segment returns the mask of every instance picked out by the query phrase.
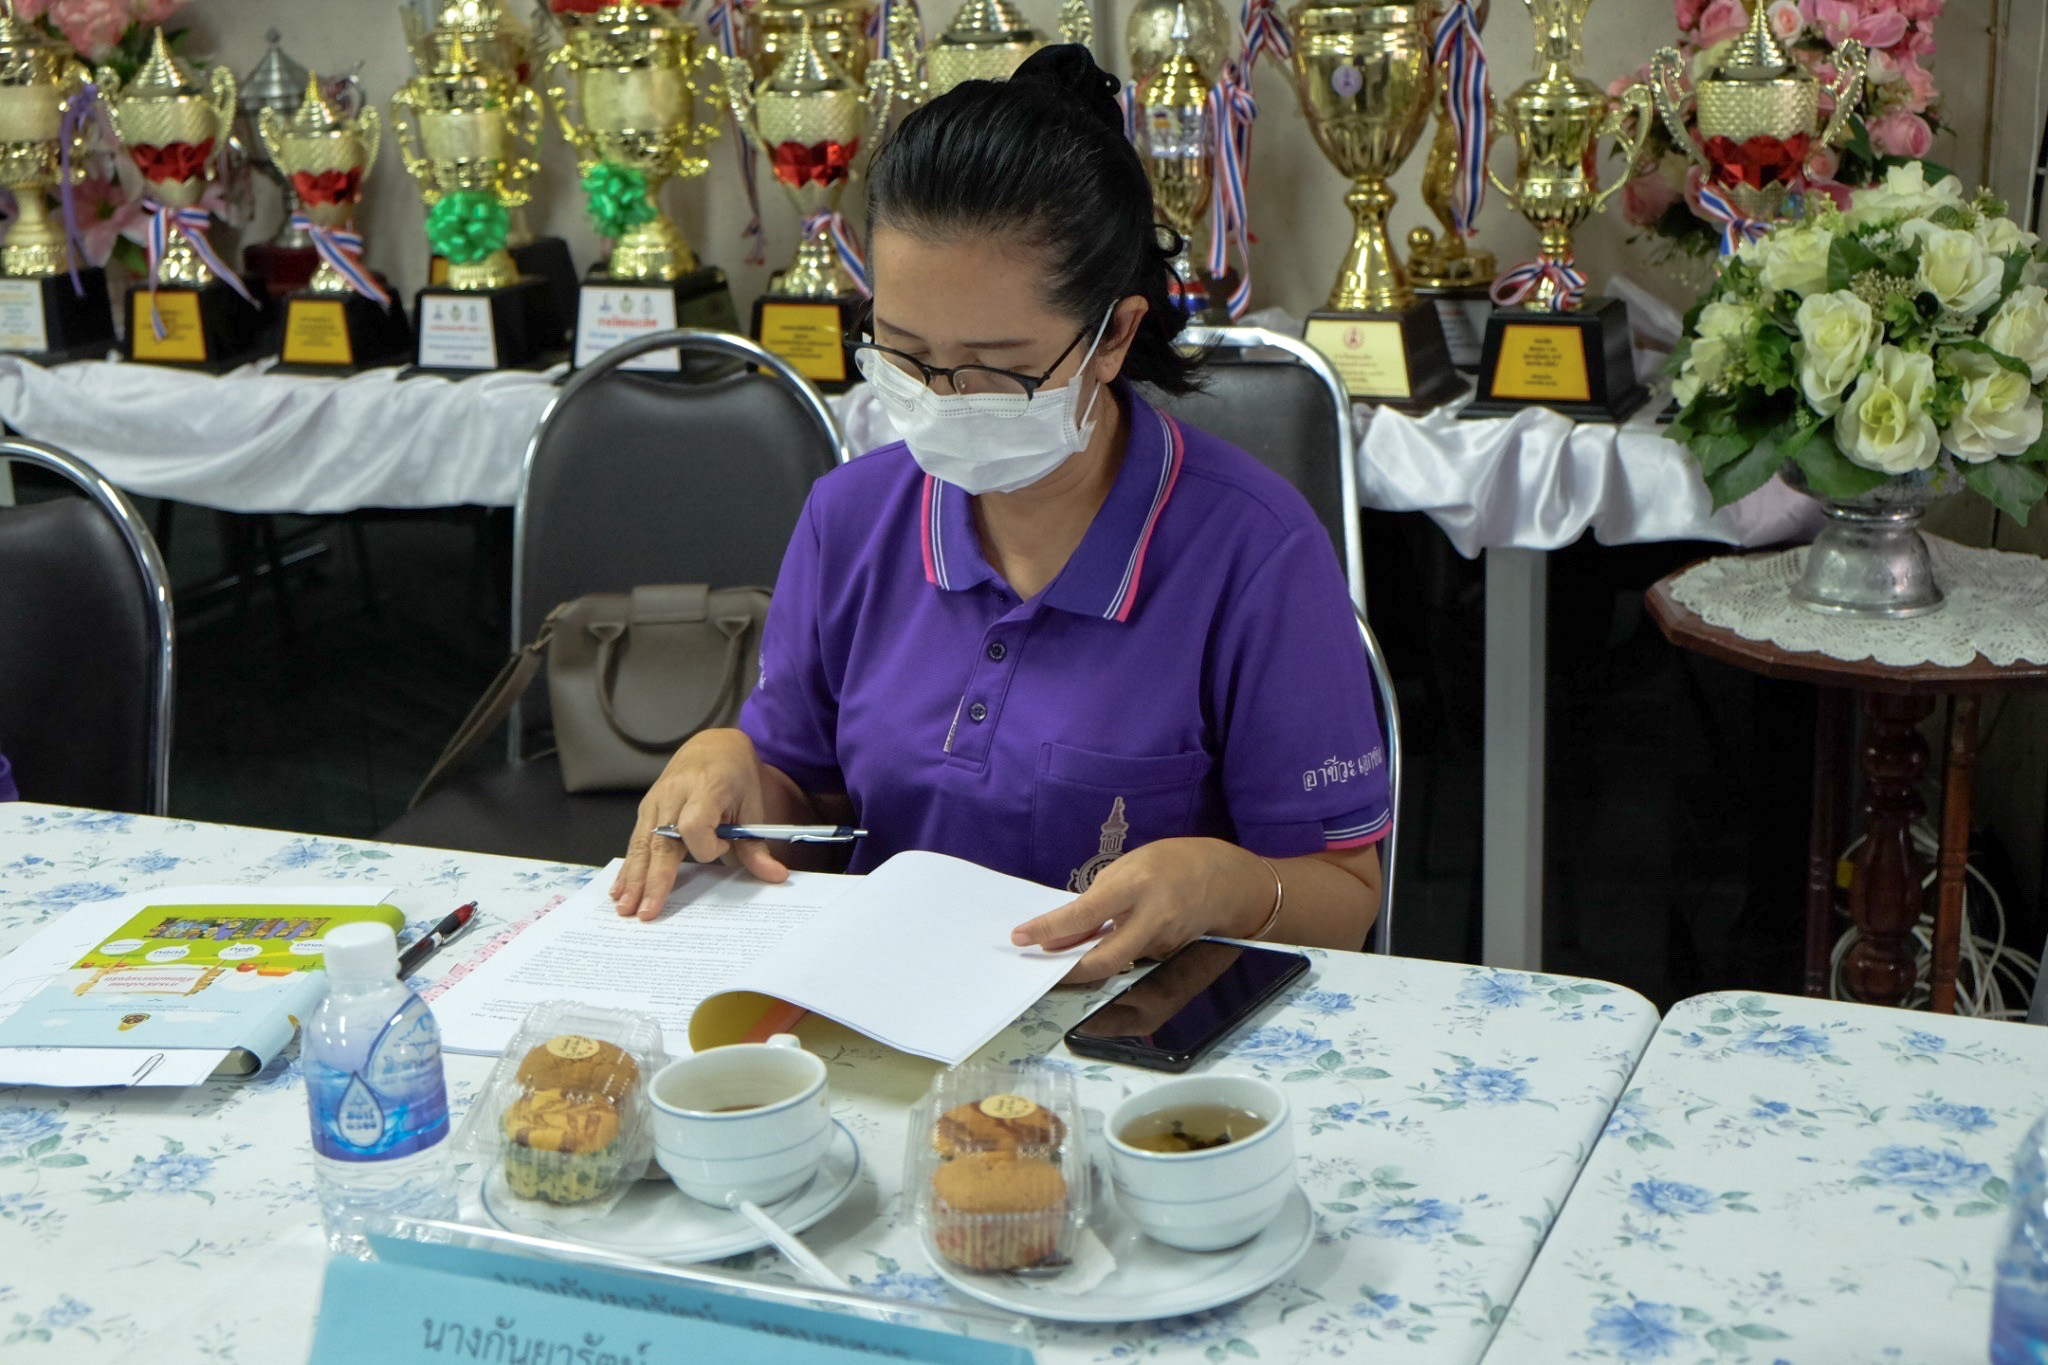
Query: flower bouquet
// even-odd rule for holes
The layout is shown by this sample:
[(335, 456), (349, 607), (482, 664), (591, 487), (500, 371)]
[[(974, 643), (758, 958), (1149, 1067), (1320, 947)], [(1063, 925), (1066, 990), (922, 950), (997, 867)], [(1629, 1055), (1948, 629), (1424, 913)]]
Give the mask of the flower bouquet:
[[(1852, 39), (1868, 50), (1868, 70), (1851, 114), (1851, 132), (1840, 150), (1814, 146), (1799, 166), (1759, 168), (1774, 176), (1783, 175), (1794, 192), (1826, 195), (1845, 207), (1849, 188), (1875, 183), (1893, 163), (1924, 158), (1939, 127), (1938, 95), (1931, 73), (1920, 63), (1934, 51), (1933, 24), (1947, 0), (1748, 0), (1765, 6), (1768, 25), (1780, 47), (1826, 87), (1834, 83), (1836, 52)], [(1721, 242), (1720, 230), (1700, 202), (1701, 170), (1676, 146), (1661, 121), (1648, 141), (1641, 165), (1647, 168), (1623, 188), (1623, 209), (1626, 220), (1666, 243), (1673, 254), (1711, 259)], [(1742, 0), (1673, 0), (1681, 53), (1694, 80), (1715, 70), (1750, 19)], [(1648, 69), (1616, 82), (1616, 88), (1651, 77)]]
[[(2048, 380), (2048, 258), (1987, 191), (1967, 199), (1954, 176), (1930, 184), (1920, 163), (1889, 170), (1882, 185), (1851, 192), (1846, 209), (1826, 199), (1808, 200), (1808, 215), (1743, 245), (1686, 319), (1686, 336), (1670, 361), (1680, 412), (1669, 433), (1696, 457), (1717, 507), (1743, 497), (1777, 475), (1828, 503), (1829, 522), (1808, 561), (1809, 581), (1856, 535), (1877, 536), (1888, 552), (1914, 555), (1925, 572), (1917, 590), (1939, 605), (1916, 526), (1924, 504), (1964, 483), (2022, 522), (2048, 489), (2048, 440), (2043, 440), (2043, 383)], [(1858, 611), (1837, 593), (1829, 604), (1797, 591), (1808, 603)], [(1887, 615), (1897, 615), (1910, 590), (1887, 595)]]

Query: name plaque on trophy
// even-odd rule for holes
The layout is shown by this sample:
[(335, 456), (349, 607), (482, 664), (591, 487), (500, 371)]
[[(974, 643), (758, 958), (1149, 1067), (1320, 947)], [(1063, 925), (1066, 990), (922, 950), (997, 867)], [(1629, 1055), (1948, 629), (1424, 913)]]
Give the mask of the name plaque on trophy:
[(498, 341), (491, 299), (481, 295), (423, 293), (420, 299), (416, 360), (421, 369), (452, 369), (485, 370), (498, 368)]
[[(677, 326), (676, 296), (672, 286), (584, 285), (580, 293), (574, 366), (580, 368), (589, 364), (617, 345)], [(623, 363), (619, 368), (675, 372), (681, 369), (681, 355), (673, 350), (663, 350), (635, 357)]]
[(846, 384), (850, 377), (845, 339), (846, 330), (859, 306), (858, 299), (846, 304), (830, 300), (811, 301), (765, 297), (756, 302), (754, 332), (763, 345), (786, 360), (805, 377), (816, 383)]
[(162, 336), (158, 336), (152, 317), (152, 294), (145, 288), (131, 289), (128, 340), (131, 357), (134, 361), (206, 365), (215, 360), (209, 349), (200, 293), (192, 290), (161, 288), (154, 294), (155, 322), (161, 322)]
[(1492, 396), (1538, 402), (1591, 402), (1590, 381), (1580, 332), (1539, 325), (1509, 323), (1502, 326), (1498, 362), (1491, 387)]
[(36, 279), (0, 279), (0, 351), (40, 353), (51, 350), (43, 304), (44, 292), (41, 281)]
[(348, 367), (354, 362), (345, 307), (341, 299), (294, 299), (288, 311), (280, 358), (287, 365)]
[(1412, 394), (1407, 355), (1399, 322), (1391, 319), (1380, 320), (1328, 318), (1315, 318), (1306, 323), (1305, 340), (1328, 358), (1351, 395), (1403, 399)]

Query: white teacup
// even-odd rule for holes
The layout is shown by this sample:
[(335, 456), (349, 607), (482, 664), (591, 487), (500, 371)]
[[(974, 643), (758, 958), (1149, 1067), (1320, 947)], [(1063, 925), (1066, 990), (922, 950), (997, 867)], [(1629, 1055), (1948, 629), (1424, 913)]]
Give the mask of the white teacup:
[(763, 1205), (791, 1196), (810, 1180), (825, 1156), (832, 1138), (825, 1063), (802, 1049), (794, 1034), (777, 1034), (766, 1044), (739, 1044), (711, 1049), (670, 1063), (656, 1074), (649, 1093), (654, 1107), (655, 1159), (685, 1194), (721, 1209), (740, 1199)]
[[(1277, 1086), (1250, 1076), (1198, 1075), (1169, 1080), (1125, 1099), (1111, 1114), (1106, 1127), (1112, 1174), (1120, 1207), (1146, 1234), (1167, 1245), (1194, 1251), (1218, 1250), (1248, 1241), (1273, 1221), (1296, 1186), (1294, 1142), (1288, 1100)], [(1153, 1114), (1190, 1105), (1223, 1105), (1251, 1112), (1266, 1121), (1256, 1132), (1222, 1146), (1191, 1152), (1160, 1153), (1129, 1146), (1120, 1136), (1139, 1120)]]

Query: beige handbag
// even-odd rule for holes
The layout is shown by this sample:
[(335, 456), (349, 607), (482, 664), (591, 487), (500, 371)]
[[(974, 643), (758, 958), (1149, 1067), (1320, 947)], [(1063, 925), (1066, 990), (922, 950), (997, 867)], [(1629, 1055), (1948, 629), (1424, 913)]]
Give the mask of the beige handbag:
[(765, 588), (714, 588), (693, 584), (640, 586), (625, 594), (592, 594), (561, 604), (546, 618), (537, 637), (509, 660), (454, 736), (413, 798), (415, 805), (503, 721), (546, 657), (549, 699), (564, 788), (569, 792), (643, 790), (652, 785), (677, 747), (701, 730), (732, 725), (757, 679), (760, 638), (771, 595)]

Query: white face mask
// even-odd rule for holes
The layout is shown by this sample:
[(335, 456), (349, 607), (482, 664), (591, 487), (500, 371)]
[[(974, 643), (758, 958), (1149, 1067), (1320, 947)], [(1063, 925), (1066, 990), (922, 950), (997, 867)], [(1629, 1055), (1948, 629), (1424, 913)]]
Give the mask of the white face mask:
[(868, 349), (858, 353), (859, 368), (888, 406), (891, 421), (921, 469), (972, 494), (1013, 492), (1039, 482), (1089, 443), (1094, 429), (1096, 402), (1104, 385), (1096, 384), (1085, 412), (1080, 410), (1080, 376), (1097, 351), (1114, 307), (1104, 317), (1074, 379), (1055, 389), (1041, 388), (1027, 400), (1011, 394), (941, 394), (882, 355)]

